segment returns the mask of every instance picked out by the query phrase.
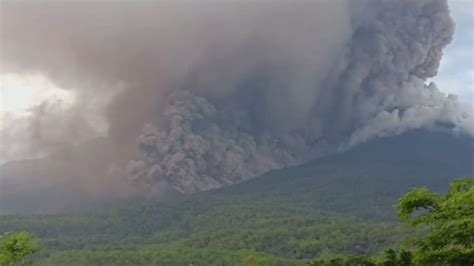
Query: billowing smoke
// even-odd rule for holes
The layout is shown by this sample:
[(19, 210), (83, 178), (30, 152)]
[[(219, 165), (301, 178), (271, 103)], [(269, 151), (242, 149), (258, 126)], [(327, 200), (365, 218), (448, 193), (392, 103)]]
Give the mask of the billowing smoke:
[(103, 113), (108, 127), (107, 141), (110, 152), (97, 158), (113, 176), (128, 176), (128, 182), (151, 194), (161, 190), (156, 188), (165, 184), (185, 193), (220, 187), (250, 178), (269, 170), (299, 163), (350, 147), (373, 138), (399, 134), (410, 129), (447, 127), (460, 134), (474, 135), (474, 120), (472, 111), (464, 108), (453, 95), (445, 95), (433, 84), (426, 84), (427, 79), (436, 75), (443, 49), (451, 40), (454, 30), (446, 0), (270, 1), (205, 1), (140, 1), (68, 2), (11, 1), (1, 3), (2, 71), (43, 73), (66, 89), (73, 90), (82, 97), (79, 106), (90, 99), (109, 97)]

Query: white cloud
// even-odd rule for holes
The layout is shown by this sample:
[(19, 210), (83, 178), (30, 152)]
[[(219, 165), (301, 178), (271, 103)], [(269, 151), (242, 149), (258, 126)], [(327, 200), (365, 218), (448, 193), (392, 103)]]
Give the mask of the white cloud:
[(62, 104), (71, 105), (74, 101), (74, 96), (73, 92), (60, 89), (47, 78), (38, 74), (29, 74), (25, 75), (12, 73), (5, 74), (1, 73), (0, 76), (0, 117), (7, 114), (14, 115), (19, 115), (27, 113), (29, 109), (33, 108), (43, 101), (48, 100), (60, 101)]
[(441, 90), (458, 95), (460, 100), (474, 108), (474, 1), (468, 0), (453, 0), (449, 2), (452, 16), (456, 23), (456, 31), (453, 42), (445, 49), (438, 76), (433, 79), (438, 85)]

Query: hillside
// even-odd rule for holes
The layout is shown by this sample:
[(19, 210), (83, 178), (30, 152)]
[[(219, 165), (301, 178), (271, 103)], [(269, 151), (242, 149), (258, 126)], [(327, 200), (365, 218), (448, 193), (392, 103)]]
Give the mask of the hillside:
[(47, 248), (37, 259), (45, 265), (148, 265), (152, 264), (179, 265), (238, 265), (253, 256), (271, 265), (303, 264), (308, 259), (338, 255), (377, 255), (388, 247), (396, 247), (409, 235), (416, 233), (395, 221), (392, 205), (413, 186), (428, 186), (439, 191), (447, 190), (451, 179), (474, 175), (472, 139), (448, 136), (443, 133), (424, 134), (416, 132), (392, 138), (376, 140), (346, 152), (298, 166), (270, 172), (258, 178), (222, 189), (200, 193), (172, 200), (158, 202), (138, 200), (116, 203), (112, 206), (85, 213), (49, 215), (3, 216), (0, 220), (0, 232), (27, 230), (39, 237)]
[(235, 197), (245, 199), (263, 200), (273, 198), (277, 198), (283, 201), (292, 201), (295, 206), (341, 212), (350, 212), (359, 216), (370, 217), (374, 216), (387, 218), (393, 214), (392, 204), (412, 187), (417, 186), (426, 186), (437, 191), (446, 190), (453, 179), (474, 176), (474, 138), (454, 137), (445, 133), (436, 133), (412, 132), (403, 135), (389, 138), (380, 139), (361, 145), (344, 153), (337, 154), (301, 165), (270, 172), (258, 178), (239, 184), (200, 195), (223, 198)]

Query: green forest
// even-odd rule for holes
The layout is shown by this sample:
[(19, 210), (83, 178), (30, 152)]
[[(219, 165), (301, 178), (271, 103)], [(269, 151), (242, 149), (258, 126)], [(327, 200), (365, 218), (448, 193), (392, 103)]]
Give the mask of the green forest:
[(389, 207), (399, 218), (361, 218), (354, 214), (302, 207), (293, 202), (270, 196), (260, 200), (216, 196), (215, 193), (203, 194), (184, 199), (158, 203), (132, 201), (94, 211), (71, 214), (45, 215), (13, 215), (0, 217), (0, 231), (3, 235), (0, 250), (0, 265), (223, 265), (472, 265), (474, 261), (474, 178), (453, 181), (447, 193), (436, 193), (424, 187), (412, 189)]

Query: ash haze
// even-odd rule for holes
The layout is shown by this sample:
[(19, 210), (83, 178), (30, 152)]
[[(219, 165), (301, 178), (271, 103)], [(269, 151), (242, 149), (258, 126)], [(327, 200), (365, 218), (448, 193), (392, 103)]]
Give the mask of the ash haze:
[[(74, 101), (64, 108), (58, 108), (49, 101), (39, 99), (27, 118), (2, 118), (2, 160), (38, 157), (44, 158), (28, 162), (29, 168), (19, 171), (12, 162), (6, 164), (0, 178), (0, 197), (21, 199), (21, 195), (35, 191), (51, 191), (47, 203), (53, 210), (60, 195), (75, 195), (60, 204), (72, 203), (82, 199), (102, 199), (136, 195), (157, 196), (170, 187), (184, 194), (216, 188), (246, 180), (270, 170), (300, 163), (338, 151), (343, 151), (374, 138), (396, 135), (414, 129), (448, 129), (454, 134), (474, 136), (474, 120), (472, 110), (452, 95), (441, 92), (435, 84), (426, 82), (437, 74), (444, 48), (452, 41), (455, 27), (446, 0), (356, 1), (142, 1), (25, 1), (1, 1), (1, 75), (30, 74), (41, 75), (59, 88), (74, 95)], [(21, 125), (27, 130), (17, 134), (14, 125)]]

